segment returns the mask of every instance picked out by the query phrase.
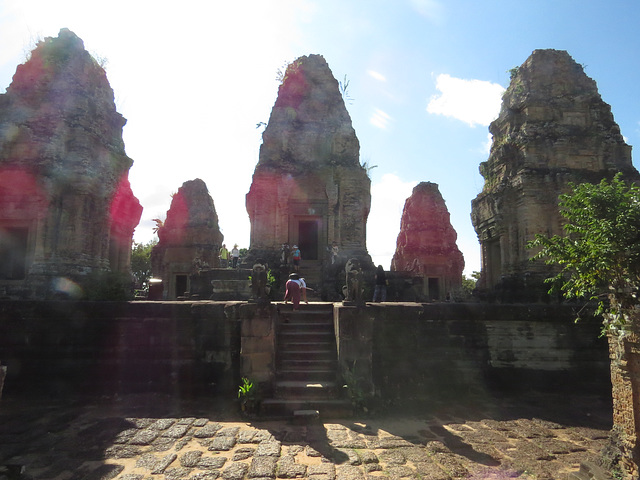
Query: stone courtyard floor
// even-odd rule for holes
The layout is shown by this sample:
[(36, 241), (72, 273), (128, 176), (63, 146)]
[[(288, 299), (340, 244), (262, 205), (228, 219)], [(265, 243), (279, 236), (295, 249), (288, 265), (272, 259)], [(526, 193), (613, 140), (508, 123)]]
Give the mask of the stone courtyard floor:
[(593, 458), (606, 442), (611, 422), (610, 398), (603, 397), (535, 394), (503, 397), (498, 400), (433, 402), (411, 410), (389, 409), (388, 413), (361, 418), (328, 420), (308, 425), (295, 425), (285, 420), (248, 420), (239, 416), (234, 403), (221, 404), (203, 399), (179, 403), (164, 395), (129, 395), (124, 397), (57, 401), (46, 398), (13, 398), (6, 394), (0, 403), (0, 478), (69, 479), (171, 480), (176, 479), (256, 480), (302, 478), (321, 480), (419, 479), (424, 480), (473, 479), (566, 479), (569, 473), (578, 470), (580, 462)]

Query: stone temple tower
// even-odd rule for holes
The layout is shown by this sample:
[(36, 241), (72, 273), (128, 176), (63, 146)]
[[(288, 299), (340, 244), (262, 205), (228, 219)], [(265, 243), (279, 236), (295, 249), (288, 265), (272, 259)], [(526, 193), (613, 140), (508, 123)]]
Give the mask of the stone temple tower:
[(456, 243), (457, 234), (450, 222), (450, 215), (437, 184), (430, 182), (421, 182), (414, 188), (411, 196), (406, 200), (401, 220), (401, 225), (396, 248), (391, 264), (391, 271), (408, 272), (424, 278), (424, 297), (434, 300), (445, 300), (448, 295), (461, 288), (464, 265), (464, 258)]
[(370, 208), (370, 179), (359, 161), (359, 144), (337, 82), (324, 58), (318, 55), (302, 56), (288, 66), (267, 126), (263, 134), (263, 142), (250, 190), (245, 199), (251, 225), (250, 255), (276, 261), (283, 244), (298, 245), (302, 253), (303, 265), (311, 269), (325, 267), (330, 260), (327, 250), (335, 244), (340, 252), (340, 259), (356, 257), (370, 265), (371, 261), (366, 249), (366, 224)]
[(561, 217), (558, 208), (558, 195), (569, 191), (568, 183), (598, 182), (603, 178), (610, 178), (621, 171), (627, 179), (636, 180), (640, 178), (631, 161), (631, 147), (626, 144), (613, 117), (610, 106), (601, 99), (596, 84), (571, 57), (567, 52), (555, 50), (536, 50), (521, 66), (513, 71), (510, 85), (504, 95), (500, 116), (489, 126), (493, 142), (488, 160), (480, 165), (480, 171), (485, 180), (483, 191), (473, 200), (471, 218), (481, 244), (482, 268), (479, 289), (496, 294), (504, 300), (531, 299), (549, 288), (541, 282), (551, 274), (550, 267), (541, 262), (530, 262), (533, 252), (525, 247), (537, 233), (546, 235), (563, 234)]
[(6, 93), (0, 96), (0, 297), (19, 298), (40, 298), (67, 294), (73, 282), (81, 283), (90, 273), (107, 271), (129, 273), (133, 231), (140, 219), (142, 207), (131, 191), (127, 175), (133, 162), (125, 153), (122, 131), (126, 121), (116, 110), (113, 93), (103, 69), (84, 48), (83, 42), (71, 31), (62, 28), (57, 38), (48, 37), (38, 43), (27, 62), (19, 66)]

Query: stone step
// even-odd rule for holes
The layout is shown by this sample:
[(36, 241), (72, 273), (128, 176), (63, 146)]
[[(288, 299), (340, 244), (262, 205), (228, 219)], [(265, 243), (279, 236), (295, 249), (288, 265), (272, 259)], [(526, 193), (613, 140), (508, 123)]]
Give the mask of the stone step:
[(350, 403), (346, 400), (340, 399), (336, 400), (320, 399), (311, 400), (299, 399), (266, 399), (261, 404), (261, 415), (268, 417), (283, 418), (292, 418), (294, 412), (302, 410), (313, 410), (318, 411), (319, 418), (324, 420), (332, 418), (347, 418), (352, 416), (353, 409)]
[(279, 334), (287, 334), (291, 332), (299, 332), (310, 333), (314, 332), (323, 333), (327, 333), (330, 335), (334, 335), (334, 330), (333, 323), (324, 321), (320, 322), (316, 321), (296, 322), (293, 321), (282, 323), (278, 326), (278, 330)]
[[(306, 305), (304, 302), (300, 304), (300, 310), (297, 312), (302, 312), (318, 314), (323, 313), (325, 314), (330, 313), (333, 317), (333, 303), (325, 302), (310, 302)], [(292, 304), (290, 303), (285, 304), (284, 302), (274, 302), (278, 308), (278, 312), (281, 314), (291, 313), (293, 308)]]
[(284, 359), (279, 356), (277, 363), (278, 369), (289, 370), (309, 370), (313, 369), (320, 370), (331, 370), (334, 374), (334, 379), (336, 370), (337, 362), (335, 358), (320, 359), (302, 358), (294, 358)]
[(305, 410), (295, 410), (293, 413), (293, 425), (306, 425), (314, 423), (319, 423), (320, 413), (318, 410), (312, 409)]
[(293, 305), (282, 303), (278, 305), (279, 320), (277, 338), (276, 369), (276, 380), (274, 384), (274, 398), (263, 401), (263, 414), (267, 416), (281, 415), (290, 416), (296, 411), (318, 411), (320, 415), (347, 415), (351, 413), (351, 406), (341, 398), (342, 386), (337, 383), (337, 363), (336, 344), (333, 320), (333, 305), (329, 303), (312, 302), (308, 304), (302, 303), (299, 310), (293, 311)]
[(336, 376), (335, 371), (331, 370), (323, 370), (319, 369), (307, 370), (295, 370), (283, 369), (278, 371), (276, 379), (278, 381), (284, 381), (288, 382), (293, 381), (302, 381), (312, 383), (334, 381)]
[(306, 331), (282, 330), (279, 334), (278, 342), (281, 347), (286, 346), (290, 346), (294, 344), (326, 344), (335, 345), (335, 336), (332, 331), (320, 331), (316, 330)]
[(286, 399), (304, 399), (308, 400), (321, 399), (336, 399), (341, 388), (335, 381), (321, 381), (317, 382), (311, 381), (293, 380), (275, 381), (275, 398)]
[(280, 351), (278, 352), (277, 356), (280, 361), (305, 360), (311, 362), (326, 360), (335, 361), (336, 355), (335, 351), (327, 349), (319, 349), (318, 348), (311, 350), (303, 349)]
[(285, 314), (280, 316), (280, 325), (293, 324), (298, 324), (300, 329), (306, 328), (301, 324), (308, 324), (323, 325), (328, 328), (333, 329), (333, 320), (325, 315), (310, 315), (306, 313), (302, 314), (296, 313), (298, 312), (294, 312), (290, 314)]

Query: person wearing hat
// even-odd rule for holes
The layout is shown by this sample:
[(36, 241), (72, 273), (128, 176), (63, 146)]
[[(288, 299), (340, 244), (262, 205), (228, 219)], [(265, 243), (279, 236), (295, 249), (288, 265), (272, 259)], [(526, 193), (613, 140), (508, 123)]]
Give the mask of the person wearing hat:
[(299, 278), (298, 274), (294, 272), (289, 275), (289, 280), (287, 281), (285, 286), (286, 288), (284, 299), (285, 305), (290, 300), (293, 305), (293, 310), (298, 310), (300, 302), (301, 294), (301, 289), (299, 281), (298, 283)]
[(299, 272), (299, 266), (301, 258), (301, 254), (300, 250), (297, 245), (294, 245), (292, 251), (292, 255), (294, 268), (295, 272)]

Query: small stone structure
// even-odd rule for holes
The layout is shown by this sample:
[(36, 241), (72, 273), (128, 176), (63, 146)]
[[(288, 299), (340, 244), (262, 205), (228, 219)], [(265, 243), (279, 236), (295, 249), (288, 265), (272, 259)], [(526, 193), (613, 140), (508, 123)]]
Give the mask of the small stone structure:
[[(318, 55), (302, 56), (288, 66), (267, 126), (263, 134), (263, 142), (246, 203), (251, 225), (250, 258), (263, 258), (271, 265), (278, 265), (283, 244), (299, 246), (304, 264), (331, 265), (330, 249), (335, 242), (343, 260), (342, 265), (335, 265), (336, 273), (343, 270), (346, 259), (354, 257), (367, 264), (372, 263), (366, 249), (366, 223), (370, 208), (370, 181), (365, 168), (359, 164), (359, 144), (337, 82), (323, 57)], [(317, 287), (317, 279), (312, 279), (310, 283)]]
[(525, 247), (537, 233), (546, 235), (563, 234), (561, 217), (558, 210), (558, 195), (569, 190), (568, 183), (598, 182), (621, 171), (627, 179), (636, 180), (640, 178), (631, 161), (631, 147), (625, 143), (608, 105), (600, 97), (596, 84), (564, 50), (536, 50), (519, 68), (513, 70), (511, 83), (504, 95), (500, 115), (489, 127), (493, 140), (489, 159), (479, 167), (485, 181), (483, 190), (472, 202), (472, 222), (480, 241), (482, 252), (482, 273), (477, 287), (506, 301), (539, 298), (549, 288), (541, 282), (553, 272), (543, 261), (530, 262), (534, 252)]
[(81, 283), (88, 273), (106, 271), (129, 272), (133, 231), (140, 219), (142, 208), (129, 187), (128, 172), (133, 162), (125, 153), (122, 132), (126, 120), (116, 111), (113, 92), (103, 69), (84, 48), (82, 40), (69, 30), (63, 28), (56, 38), (48, 37), (38, 43), (27, 62), (19, 66), (6, 93), (0, 96), (0, 296), (11, 298), (41, 298), (79, 292), (74, 282)]
[(414, 276), (423, 277), (424, 296), (431, 300), (444, 300), (451, 297), (453, 293), (461, 288), (464, 265), (464, 258), (456, 243), (457, 235), (450, 222), (450, 215), (436, 183), (422, 182), (414, 188), (411, 196), (406, 200), (402, 216), (396, 251), (392, 259), (391, 270), (401, 272), (411, 272)]
[(163, 280), (164, 289), (163, 298), (174, 299), (185, 296), (190, 290), (190, 275), (203, 271), (219, 267), (219, 252), (223, 239), (218, 223), (218, 218), (213, 201), (204, 182), (199, 178), (184, 183), (173, 197), (165, 222), (158, 230), (158, 244), (153, 247), (151, 258), (153, 276)]

